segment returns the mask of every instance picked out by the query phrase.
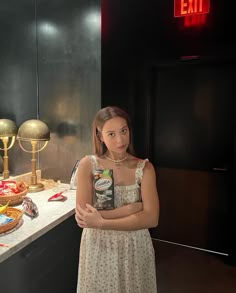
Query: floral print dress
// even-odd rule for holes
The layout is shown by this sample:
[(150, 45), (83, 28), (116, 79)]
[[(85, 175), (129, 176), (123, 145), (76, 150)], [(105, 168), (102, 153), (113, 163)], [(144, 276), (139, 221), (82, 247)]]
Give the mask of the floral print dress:
[[(121, 231), (84, 228), (82, 234), (80, 246), (80, 254), (78, 278), (77, 293), (157, 293), (155, 261), (155, 254), (150, 235), (148, 229), (137, 230), (133, 231)], [(140, 160), (137, 165), (135, 174), (136, 180), (135, 184), (127, 186), (115, 186), (115, 207), (119, 207), (134, 202), (141, 201), (140, 185), (146, 160)], [(97, 164), (95, 156), (90, 156), (93, 162), (94, 168), (96, 168)]]

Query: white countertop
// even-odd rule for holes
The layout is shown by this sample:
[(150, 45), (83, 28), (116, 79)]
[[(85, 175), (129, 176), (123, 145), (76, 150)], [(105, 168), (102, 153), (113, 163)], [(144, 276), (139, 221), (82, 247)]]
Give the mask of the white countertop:
[[(69, 190), (69, 184), (61, 184), (60, 188), (66, 189), (68, 190), (62, 193), (68, 198), (64, 201), (56, 201), (48, 202), (48, 198), (53, 195), (59, 191), (57, 187), (39, 192), (33, 193), (27, 193), (27, 196), (31, 198), (38, 208), (39, 214), (37, 218), (32, 219), (28, 216), (24, 214), (21, 222), (18, 227), (14, 228), (10, 231), (0, 234), (0, 243), (5, 244), (10, 246), (8, 247), (4, 247), (0, 246), (0, 263), (2, 262), (29, 244), (56, 226), (74, 214), (75, 206), (76, 190)], [(22, 208), (21, 204), (15, 207), (20, 209)]]

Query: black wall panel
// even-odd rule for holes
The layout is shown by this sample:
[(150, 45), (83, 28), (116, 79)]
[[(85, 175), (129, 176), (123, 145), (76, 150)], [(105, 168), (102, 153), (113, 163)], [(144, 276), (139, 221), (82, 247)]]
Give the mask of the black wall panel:
[(234, 101), (236, 33), (234, 23), (234, 12), (229, 1), (211, 1), (211, 8), (204, 25), (186, 28), (183, 18), (173, 18), (174, 0), (161, 1), (151, 0), (147, 2), (143, 0), (131, 1), (103, 0), (102, 4), (103, 26), (102, 45), (102, 102), (104, 106), (111, 103), (124, 107), (131, 114), (134, 125), (134, 141), (138, 151), (137, 155), (148, 158), (154, 163), (157, 170), (157, 184), (160, 193), (161, 215), (159, 227), (152, 232), (153, 237), (218, 251), (230, 253), (231, 260), (235, 255), (236, 247), (232, 240), (235, 223), (231, 216), (235, 213), (234, 189), (235, 149), (235, 110)]
[(91, 130), (92, 120), (94, 115), (100, 107), (101, 101), (101, 87), (100, 83), (101, 67), (101, 46), (100, 1), (96, 0), (84, 1), (71, 0), (69, 1), (38, 1), (37, 12), (38, 52), (39, 94), (39, 110), (41, 119), (47, 122), (50, 127), (51, 133), (51, 140), (46, 151), (41, 154), (41, 165), (43, 169), (44, 178), (51, 176), (55, 179), (59, 179), (65, 182), (69, 182), (71, 172), (76, 160), (92, 151)]
[(167, 167), (200, 170), (213, 170), (213, 168), (232, 169), (233, 142), (234, 140), (234, 123), (235, 111), (234, 107), (235, 87), (235, 68), (233, 64), (200, 64), (197, 63), (193, 64), (167, 66), (156, 70), (156, 79), (155, 83), (156, 91), (154, 101), (154, 111), (155, 113), (153, 139), (153, 146), (154, 160), (155, 164), (161, 167)]
[[(100, 0), (77, 1), (73, 0), (68, 1), (62, 0), (55, 1), (35, 0), (29, 0), (17, 1), (1, 1), (0, 8), (1, 37), (0, 58), (0, 118), (9, 118), (15, 121), (19, 127), (25, 120), (39, 118), (48, 124), (51, 134), (51, 139), (46, 149), (40, 153), (37, 163), (37, 168), (42, 170), (42, 177), (69, 182), (71, 172), (76, 160), (91, 152), (92, 148), (91, 137), (91, 126), (93, 117), (101, 105), (101, 23)], [(31, 155), (24, 153), (19, 147), (17, 142), (9, 152), (9, 167), (11, 176), (31, 171)], [(2, 169), (2, 159), (0, 155), (0, 169)]]
[[(20, 2), (15, 0), (2, 1), (0, 5), (0, 36), (1, 40), (0, 53), (0, 118), (11, 119), (16, 122), (18, 128), (24, 120), (36, 118), (38, 111), (37, 106), (36, 73), (35, 69), (36, 63), (36, 54), (35, 47), (36, 43), (35, 24), (35, 0), (24, 0)], [(30, 163), (29, 156), (30, 155), (23, 153), (16, 142), (14, 146), (9, 152), (9, 168), (11, 174), (16, 174), (23, 173), (29, 170)], [(0, 158), (0, 166), (1, 164), (1, 156)]]
[(15, 0), (11, 0), (9, 1), (1, 1), (0, 8), (0, 34), (1, 38), (0, 55), (0, 117), (3, 118), (14, 119), (19, 126), (25, 119), (34, 118), (37, 116), (37, 103), (36, 80), (36, 73), (35, 69), (36, 61), (35, 40), (36, 36), (35, 31), (35, 5), (34, 0), (24, 0), (20, 2)]

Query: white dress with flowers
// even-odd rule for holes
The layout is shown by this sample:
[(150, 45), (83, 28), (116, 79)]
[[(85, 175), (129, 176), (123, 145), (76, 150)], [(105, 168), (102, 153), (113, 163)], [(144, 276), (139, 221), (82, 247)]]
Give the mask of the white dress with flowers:
[[(80, 248), (80, 254), (77, 293), (157, 293), (155, 261), (155, 254), (150, 235), (148, 229), (137, 230), (133, 231), (121, 231), (84, 228), (81, 239)], [(115, 207), (119, 207), (134, 202), (141, 201), (140, 189), (140, 185), (146, 160), (143, 161), (139, 161), (136, 170), (136, 183), (128, 186), (115, 186)], [(92, 160), (95, 160), (94, 165), (96, 169), (96, 160), (93, 155)]]

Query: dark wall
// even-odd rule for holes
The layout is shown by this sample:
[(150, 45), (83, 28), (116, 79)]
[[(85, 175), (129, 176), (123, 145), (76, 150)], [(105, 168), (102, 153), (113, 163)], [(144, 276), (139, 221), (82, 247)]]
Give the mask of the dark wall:
[(153, 138), (153, 159), (156, 164), (161, 167), (172, 167), (185, 169), (204, 170), (212, 170), (213, 168), (232, 169), (233, 142), (235, 109), (234, 110), (235, 84), (235, 64), (218, 63), (196, 62), (193, 64), (188, 64), (161, 66), (154, 68), (153, 77), (153, 83), (155, 88), (154, 99), (152, 106), (156, 116), (153, 120), (155, 131), (155, 135)]
[(233, 11), (230, 7), (230, 1), (211, 1), (211, 8), (204, 25), (195, 27), (184, 27), (184, 18), (173, 18), (174, 0), (164, 1), (123, 1), (102, 1), (102, 105), (116, 104), (126, 109), (131, 115), (133, 121), (135, 149), (138, 156), (147, 157), (154, 163), (157, 171), (157, 181), (161, 207), (160, 224), (158, 228), (151, 231), (153, 237), (229, 254), (232, 259), (236, 249), (232, 240), (235, 223), (232, 219), (236, 207), (234, 201), (234, 129), (235, 63), (236, 36), (235, 29), (232, 25), (234, 18)]
[[(115, 104), (115, 103), (123, 107), (129, 111), (139, 128), (143, 129), (143, 124), (139, 122), (142, 120), (149, 126), (143, 114), (148, 107), (147, 101), (153, 93), (153, 84), (152, 80), (153, 76), (152, 68), (156, 66), (178, 66), (197, 63), (206, 64), (210, 63), (214, 66), (218, 63), (230, 63), (235, 62), (236, 30), (232, 24), (234, 19), (234, 13), (230, 6), (230, 1), (223, 1), (217, 0), (211, 3), (210, 13), (206, 17), (205, 25), (185, 28), (183, 18), (174, 18), (173, 14), (174, 8), (174, 1), (170, 0), (164, 1), (151, 0), (147, 3), (143, 0), (131, 1), (112, 0), (110, 1), (102, 1), (102, 105)], [(148, 146), (142, 147), (137, 143), (137, 154), (149, 155)], [(138, 104), (134, 111), (133, 104)]]
[(220, 60), (228, 62), (235, 60), (236, 32), (236, 28), (232, 25), (234, 22), (234, 12), (231, 8), (231, 2), (228, 0), (224, 1), (216, 0), (212, 2), (210, 12), (206, 17), (206, 21), (205, 25), (201, 26), (185, 28), (183, 18), (174, 18), (173, 14), (174, 8), (174, 0), (168, 0), (164, 1), (156, 0), (151, 0), (147, 3), (143, 0), (130, 0), (126, 1), (118, 0), (105, 1), (102, 2), (102, 66), (103, 70), (102, 81), (102, 104), (108, 104), (112, 101), (121, 105), (125, 105), (132, 111), (130, 104), (136, 100), (135, 93), (137, 83), (143, 76), (148, 68), (154, 64), (159, 65), (180, 62), (186, 62), (181, 56), (199, 56), (201, 60)]
[[(28, 119), (36, 118), (38, 114), (37, 104), (36, 67), (35, 34), (35, 5), (34, 1), (24, 0), (20, 2), (13, 0), (8, 1), (2, 1), (0, 5), (0, 34), (1, 38), (0, 55), (0, 118), (12, 119), (18, 126), (23, 122)], [(14, 162), (10, 158), (9, 163), (10, 172), (14, 173), (20, 170), (18, 163), (21, 162), (21, 170), (26, 170), (28, 166), (27, 163), (29, 156), (24, 154), (19, 148), (17, 144), (9, 152), (9, 157), (15, 157)], [(0, 168), (2, 167), (0, 155)]]
[(0, 33), (1, 37), (0, 58), (0, 99), (1, 103), (0, 108), (0, 117), (16, 120), (17, 126), (30, 117), (37, 117), (37, 99), (36, 76), (35, 65), (36, 67), (35, 34), (35, 5), (34, 1), (24, 0), (20, 2), (13, 0), (9, 1), (2, 1), (0, 5)]
[(110, 64), (117, 64), (127, 61), (126, 65), (147, 63), (145, 62), (150, 61), (178, 60), (180, 56), (189, 55), (199, 55), (203, 56), (228, 58), (234, 56), (235, 34), (235, 27), (233, 26), (234, 16), (234, 12), (231, 8), (231, 2), (228, 0), (224, 1), (216, 0), (211, 2), (210, 12), (206, 17), (206, 21), (203, 26), (199, 26), (184, 28), (184, 18), (174, 18), (174, 1), (170, 0), (163, 1), (159, 0), (151, 0), (147, 3), (143, 0), (130, 0), (126, 1), (118, 0), (107, 1), (102, 1), (103, 29), (103, 35), (102, 39), (103, 45), (103, 53), (106, 57), (103, 63)]
[[(100, 0), (81, 1), (75, 0), (66, 1), (24, 0), (20, 2), (16, 0), (1, 1), (0, 8), (1, 37), (0, 58), (0, 118), (8, 118), (14, 120), (19, 127), (25, 120), (38, 118), (47, 123), (51, 133), (51, 139), (47, 147), (41, 152), (37, 168), (41, 169), (43, 178), (59, 179), (63, 182), (69, 182), (71, 171), (76, 161), (85, 155), (92, 152), (92, 146), (90, 134), (93, 117), (101, 105), (101, 65)], [(31, 171), (31, 157), (20, 149), (17, 142), (9, 152), (9, 167), (11, 176)], [(0, 152), (0, 170), (2, 170), (2, 152)]]
[(53, 176), (53, 178), (68, 182), (73, 167), (77, 159), (81, 159), (83, 156), (92, 152), (91, 128), (93, 117), (101, 105), (101, 31), (100, 0), (79, 1), (75, 0), (45, 1), (40, 0), (37, 6), (38, 57), (39, 87), (39, 107), (40, 117), (46, 121), (50, 126), (52, 138), (50, 144), (41, 157), (41, 165), (43, 169), (45, 177)]

